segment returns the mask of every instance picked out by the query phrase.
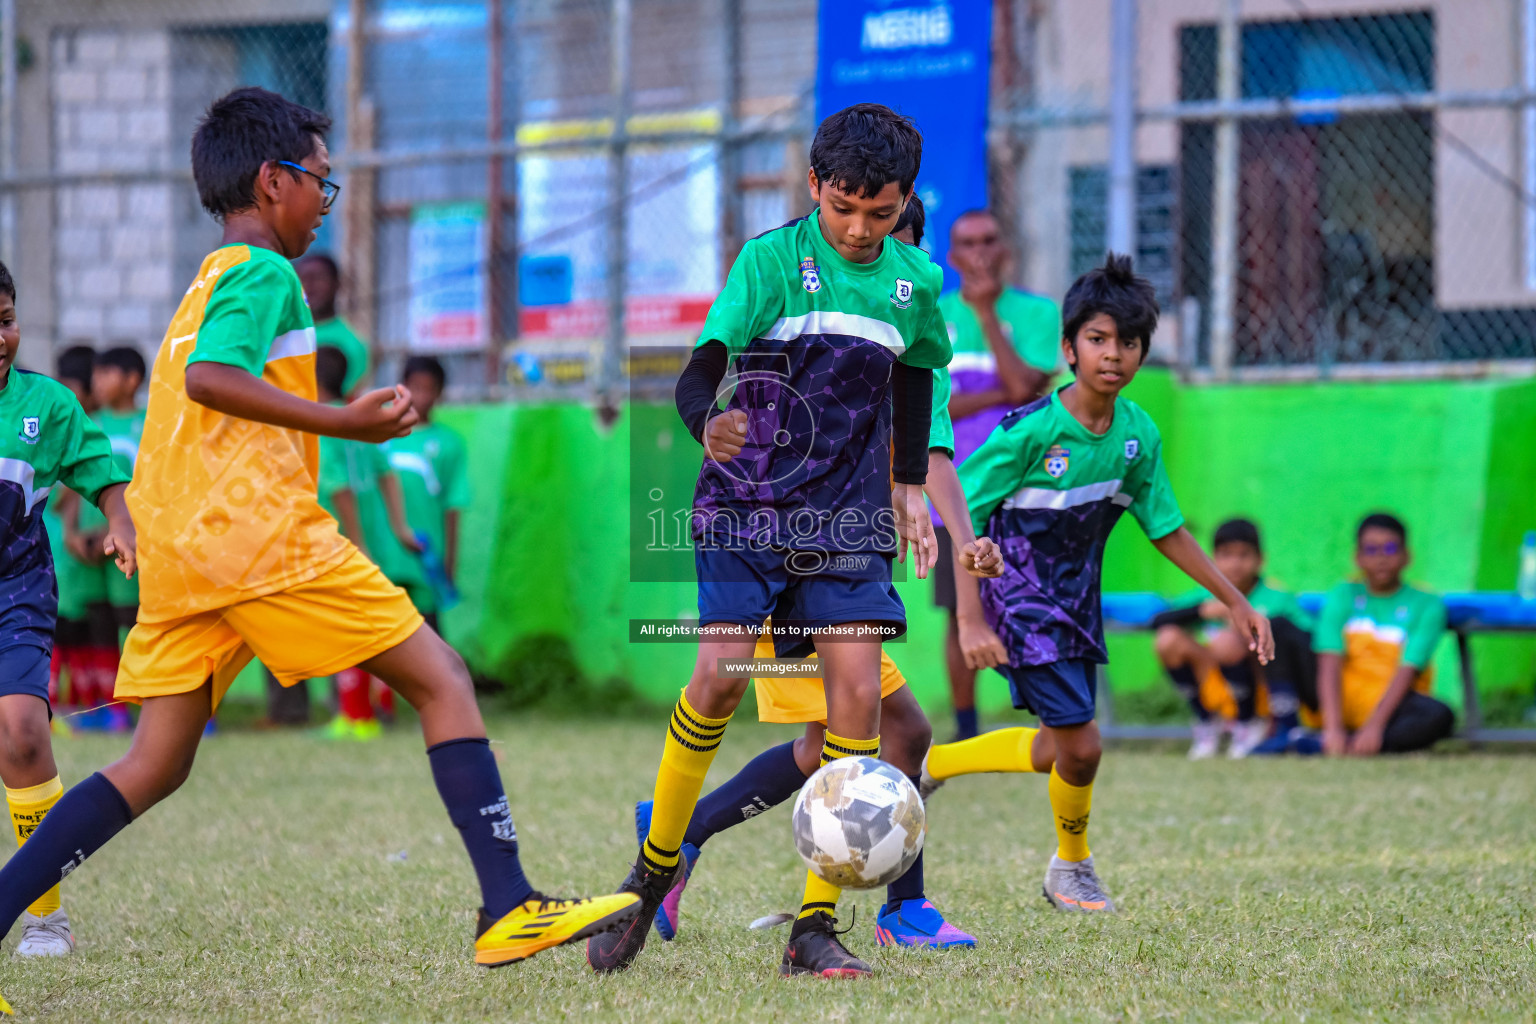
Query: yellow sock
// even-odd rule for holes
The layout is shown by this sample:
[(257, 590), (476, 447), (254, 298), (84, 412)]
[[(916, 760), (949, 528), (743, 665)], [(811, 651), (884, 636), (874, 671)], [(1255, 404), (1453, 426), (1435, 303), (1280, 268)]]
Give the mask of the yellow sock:
[(1049, 777), (1048, 790), (1058, 837), (1058, 848), (1057, 855), (1061, 860), (1074, 862), (1088, 859), (1090, 852), (1086, 838), (1092, 795), (1092, 784), (1080, 787), (1071, 785), (1064, 781), (1053, 767)]
[(1038, 729), (1019, 727), (992, 731), (967, 740), (930, 747), (927, 760), (927, 771), (934, 779), (945, 780), (962, 775), (981, 773), (1026, 773), (1035, 771), (1029, 754)]
[[(18, 846), (22, 845), (42, 821), (49, 810), (58, 802), (64, 791), (60, 777), (56, 776), (45, 783), (21, 789), (5, 789)], [(54, 885), (28, 908), (28, 912), (37, 916), (45, 916), (59, 910), (61, 905), (59, 885)]]
[[(842, 889), (825, 881), (808, 870), (801, 910), (796, 917), (804, 918), (818, 912), (834, 913)], [(876, 757), (880, 746), (878, 737), (867, 739), (850, 739), (837, 736), (829, 731), (824, 734), (824, 744), (820, 761), (823, 766), (834, 760), (846, 757), (865, 756)]]
[(704, 779), (713, 760), (730, 717), (715, 719), (705, 717), (692, 708), (684, 693), (674, 708), (656, 782), (650, 830), (642, 849), (642, 857), (652, 869), (671, 869), (678, 863), (680, 846), (699, 796)]
[(837, 736), (828, 731), (824, 735), (824, 744), (820, 760), (822, 766), (838, 758), (863, 756), (878, 757), (879, 737), (867, 739), (850, 739)]

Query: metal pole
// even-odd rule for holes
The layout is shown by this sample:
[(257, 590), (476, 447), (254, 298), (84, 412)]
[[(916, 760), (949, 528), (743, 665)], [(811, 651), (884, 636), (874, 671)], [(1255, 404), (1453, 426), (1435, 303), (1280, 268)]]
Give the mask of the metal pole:
[[(0, 73), (0, 151), (0, 177), (10, 179), (16, 172), (17, 93), (18, 87), (17, 58), (17, 17), (16, 0), (0, 0), (0, 54), (3, 58), (3, 69)], [(17, 253), (16, 198), (14, 192), (8, 190), (0, 199), (0, 253), (8, 265), (15, 266)]]
[[(501, 156), (493, 153), (487, 161), (487, 184), (485, 254), (487, 293), (487, 331), (485, 357), (485, 384), (488, 391), (500, 383), (502, 346), (505, 334), (502, 313), (503, 279), (503, 244), (504, 164)], [(487, 0), (488, 35), (487, 91), (487, 140), (493, 146), (500, 142), (503, 130), (504, 33), (502, 0)]]
[[(348, 307), (357, 330), (368, 341), (376, 366), (381, 353), (378, 335), (374, 212), (376, 171), (370, 167), (349, 170), (344, 213), (346, 233), (347, 269), (351, 284)], [(375, 145), (375, 113), (371, 99), (366, 95), (367, 20), (368, 0), (349, 0), (348, 11), (346, 90), (346, 147), (349, 152), (369, 152)]]
[(1111, 38), (1108, 200), (1106, 215), (1106, 244), (1109, 251), (1134, 255), (1136, 240), (1136, 181), (1135, 148), (1137, 81), (1137, 28), (1138, 0), (1113, 0)]
[[(1213, 372), (1218, 381), (1229, 379), (1233, 362), (1238, 235), (1239, 126), (1236, 117), (1229, 115), (1219, 119), (1215, 129), (1212, 253), (1210, 358)], [(1240, 0), (1224, 0), (1218, 34), (1218, 99), (1226, 103), (1235, 102), (1240, 96), (1241, 40)]]
[(723, 65), (722, 99), (723, 115), (720, 145), (720, 195), (721, 279), (723, 280), (743, 243), (745, 230), (741, 186), (741, 147), (735, 137), (739, 129), (739, 109), (741, 78), (740, 0), (724, 0), (721, 21)]
[[(1527, 100), (1521, 108), (1523, 155), (1523, 187), (1525, 195), (1523, 206), (1525, 285), (1528, 290), (1536, 290), (1536, 204), (1529, 198), (1536, 194), (1536, 105)], [(1523, 0), (1521, 7), (1521, 88), (1528, 94), (1536, 90), (1536, 0)]]
[(607, 268), (608, 288), (607, 333), (598, 374), (598, 392), (606, 405), (616, 407), (625, 345), (625, 302), (627, 287), (627, 197), (629, 190), (627, 163), (627, 134), (631, 65), (631, 29), (632, 13), (630, 0), (611, 0), (611, 62), (612, 124), (610, 142), (607, 232), (608, 259)]

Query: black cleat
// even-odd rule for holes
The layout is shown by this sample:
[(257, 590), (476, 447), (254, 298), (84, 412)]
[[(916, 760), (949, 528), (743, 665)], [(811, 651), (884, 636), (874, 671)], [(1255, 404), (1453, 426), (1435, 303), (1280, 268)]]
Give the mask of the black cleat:
[(628, 969), (644, 947), (648, 933), (657, 911), (671, 887), (677, 872), (676, 868), (663, 872), (645, 868), (641, 859), (637, 861), (620, 887), (618, 893), (631, 893), (640, 897), (639, 911), (636, 916), (619, 928), (592, 937), (587, 944), (587, 960), (596, 973), (615, 973)]
[(835, 928), (836, 920), (823, 910), (809, 916), (797, 919), (793, 926), (780, 968), (781, 976), (813, 975), (828, 978), (848, 978), (869, 976), (872, 972), (869, 966), (846, 949), (838, 938), (839, 933)]

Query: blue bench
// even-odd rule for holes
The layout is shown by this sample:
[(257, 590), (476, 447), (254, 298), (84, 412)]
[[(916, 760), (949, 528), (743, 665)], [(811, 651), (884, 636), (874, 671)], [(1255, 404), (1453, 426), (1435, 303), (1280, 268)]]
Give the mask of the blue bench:
[[(1536, 743), (1536, 729), (1487, 729), (1482, 726), (1475, 671), (1469, 639), (1473, 632), (1536, 632), (1536, 601), (1525, 601), (1510, 592), (1474, 592), (1444, 595), (1448, 627), (1456, 636), (1463, 683), (1463, 705), (1460, 734), (1471, 742), (1509, 742)], [(1105, 593), (1101, 602), (1105, 628), (1114, 631), (1148, 631), (1152, 618), (1169, 607), (1168, 602), (1158, 595), (1149, 593)], [(1101, 731), (1109, 738), (1181, 738), (1188, 733), (1182, 727), (1117, 725), (1114, 721), (1112, 699), (1108, 685), (1101, 687)], [(1308, 613), (1317, 614), (1325, 597), (1321, 593), (1299, 593), (1298, 602)]]

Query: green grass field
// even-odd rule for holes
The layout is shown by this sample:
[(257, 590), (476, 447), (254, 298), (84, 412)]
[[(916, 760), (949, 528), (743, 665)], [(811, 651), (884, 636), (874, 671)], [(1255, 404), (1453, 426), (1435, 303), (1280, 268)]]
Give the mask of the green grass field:
[[(402, 731), (372, 745), (330, 746), (305, 736), (231, 732), (206, 743), (191, 783), (68, 878), (64, 896), (81, 946), (74, 958), (49, 963), (0, 960), (0, 989), (24, 1018), (77, 1022), (135, 1020), (520, 1021), (569, 1019), (655, 1021), (1113, 1020), (1532, 1019), (1536, 1006), (1536, 769), (1529, 756), (1463, 755), (1361, 762), (1261, 761), (1188, 764), (1174, 751), (1110, 750), (1095, 794), (1092, 839), (1103, 877), (1124, 911), (1113, 919), (1057, 914), (1039, 897), (1040, 878), (1053, 841), (1043, 782), (1038, 776), (962, 778), (935, 795), (930, 808), (928, 892), (981, 946), (943, 954), (878, 949), (872, 934), (878, 894), (846, 895), (843, 920), (857, 903), (859, 923), (847, 942), (878, 971), (870, 982), (780, 981), (775, 971), (787, 930), (748, 931), (750, 919), (795, 905), (802, 876), (783, 807), (714, 840), (685, 899), (685, 931), (672, 945), (655, 939), (627, 976), (592, 977), (579, 948), (550, 951), (524, 964), (488, 973), (469, 961), (474, 882), (463, 850), (436, 798), (417, 736)], [(634, 855), (630, 804), (649, 789), (663, 723), (537, 719), (492, 722), (531, 879), (554, 893), (608, 890)], [(116, 756), (126, 741), (88, 737), (58, 744), (67, 783)], [(732, 728), (711, 783), (790, 731), (744, 724)]]

